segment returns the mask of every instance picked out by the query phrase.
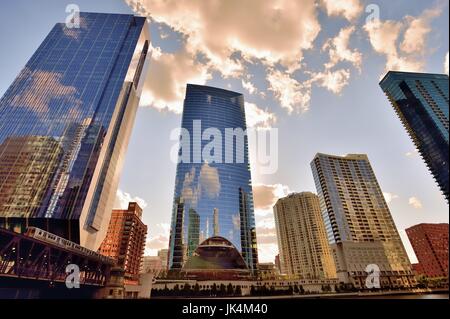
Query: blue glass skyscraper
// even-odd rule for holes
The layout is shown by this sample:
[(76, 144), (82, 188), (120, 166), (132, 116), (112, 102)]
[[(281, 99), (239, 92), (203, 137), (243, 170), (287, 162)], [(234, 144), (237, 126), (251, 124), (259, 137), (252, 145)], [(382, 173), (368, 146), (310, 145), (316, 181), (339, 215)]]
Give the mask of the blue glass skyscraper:
[[(240, 254), (249, 270), (257, 270), (257, 251), (252, 188), (250, 166), (248, 156), (248, 136), (239, 134), (247, 131), (243, 94), (206, 86), (188, 85), (186, 95), (182, 120), (182, 131), (180, 143), (179, 162), (177, 168), (169, 253), (169, 268), (173, 270), (188, 267), (189, 261), (196, 253), (196, 248), (203, 243), (230, 242)], [(219, 267), (224, 260), (219, 258), (215, 261), (209, 260), (211, 267)], [(238, 260), (235, 264), (241, 264)], [(211, 238), (216, 240), (207, 241)]]
[(79, 27), (72, 28), (64, 23), (57, 23), (1, 99), (0, 106), (0, 226), (20, 231), (31, 225), (45, 229), (95, 250), (99, 247), (107, 230), (124, 157), (142, 89), (149, 45), (148, 25), (145, 18), (116, 14), (81, 13)]
[(434, 177), (447, 200), (449, 200), (449, 77), (446, 75), (418, 73), (396, 72), (389, 72), (379, 84), (392, 104), (395, 110)]

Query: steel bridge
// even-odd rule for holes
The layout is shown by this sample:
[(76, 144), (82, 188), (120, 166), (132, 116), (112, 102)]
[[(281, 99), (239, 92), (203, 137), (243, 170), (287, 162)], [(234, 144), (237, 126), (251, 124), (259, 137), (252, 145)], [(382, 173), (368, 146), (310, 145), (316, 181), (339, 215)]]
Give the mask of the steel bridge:
[(74, 264), (78, 266), (80, 271), (79, 285), (98, 287), (104, 286), (109, 277), (110, 270), (113, 265), (112, 261), (110, 262), (91, 256), (86, 256), (79, 252), (63, 248), (53, 244), (38, 240), (28, 236), (0, 228), (0, 281), (15, 278), (20, 279), (61, 284), (65, 282), (68, 275), (65, 268), (70, 264)]

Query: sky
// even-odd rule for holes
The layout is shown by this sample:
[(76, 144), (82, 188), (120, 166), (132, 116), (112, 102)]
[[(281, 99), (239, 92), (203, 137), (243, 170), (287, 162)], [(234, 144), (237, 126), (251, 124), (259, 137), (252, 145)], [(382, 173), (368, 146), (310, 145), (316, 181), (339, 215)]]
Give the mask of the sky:
[(124, 208), (130, 200), (138, 201), (144, 209), (143, 221), (149, 226), (146, 254), (153, 255), (168, 245), (176, 166), (169, 158), (174, 143), (170, 138), (171, 131), (180, 126), (186, 83), (215, 86), (243, 93), (245, 97), (248, 124), (259, 129), (278, 129), (278, 171), (269, 175), (261, 174), (256, 162), (251, 164), (260, 262), (272, 262), (278, 250), (272, 208), (277, 199), (293, 192), (316, 191), (309, 163), (317, 152), (341, 155), (352, 153), (363, 153), (368, 155), (412, 262), (417, 261), (404, 233), (404, 229), (419, 223), (449, 223), (448, 205), (378, 84), (387, 70), (398, 70), (448, 74), (449, 9), (447, 0), (263, 0), (238, 0), (216, 1), (192, 0), (16, 0), (2, 2), (0, 6), (0, 66), (0, 95), (4, 93), (56, 22), (65, 22), (67, 4), (77, 4), (81, 11), (144, 14), (150, 17), (151, 50), (152, 56), (115, 203), (115, 208)]

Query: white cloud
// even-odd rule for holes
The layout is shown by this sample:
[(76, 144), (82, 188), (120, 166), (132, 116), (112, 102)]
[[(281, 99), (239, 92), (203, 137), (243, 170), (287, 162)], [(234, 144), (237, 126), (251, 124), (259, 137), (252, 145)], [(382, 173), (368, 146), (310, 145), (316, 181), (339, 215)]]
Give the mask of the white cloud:
[(220, 178), (219, 173), (217, 168), (211, 167), (208, 163), (204, 163), (201, 168), (199, 176), (199, 187), (201, 187), (201, 192), (206, 194), (210, 198), (216, 198), (219, 196), (221, 188)]
[(187, 83), (203, 85), (211, 76), (207, 67), (199, 63), (195, 62), (195, 57), (184, 49), (175, 53), (161, 53), (160, 48), (153, 49), (152, 59), (149, 69), (149, 74), (145, 83), (141, 100), (141, 106), (150, 106), (160, 110), (167, 110), (179, 114), (182, 112), (184, 97)]
[(444, 67), (444, 74), (445, 72), (448, 76), (449, 74), (449, 53), (448, 51), (445, 58)]
[(156, 256), (159, 250), (163, 249), (167, 249), (169, 245), (170, 231), (170, 224), (166, 223), (161, 223), (156, 225), (156, 231), (152, 234), (151, 232), (148, 236), (146, 245), (145, 250), (145, 256)]
[(392, 193), (384, 192), (383, 193), (384, 197), (386, 201), (388, 204), (392, 202), (394, 199), (398, 199), (400, 197), (397, 195)]
[(427, 36), (432, 30), (430, 26), (431, 21), (442, 13), (442, 8), (440, 5), (434, 8), (426, 10), (418, 17), (407, 16), (401, 21), (393, 21), (391, 20), (383, 21), (375, 19), (367, 22), (364, 27), (369, 36), (369, 40), (374, 50), (378, 53), (386, 57), (386, 71), (390, 70), (395, 71), (404, 71), (419, 72), (423, 71), (425, 63), (424, 58), (427, 53), (426, 47)]
[(330, 69), (337, 65), (339, 62), (346, 61), (351, 63), (359, 70), (361, 70), (362, 60), (362, 54), (356, 49), (350, 49), (349, 44), (350, 38), (356, 29), (354, 26), (352, 26), (345, 28), (341, 29), (339, 33), (335, 38), (328, 40), (322, 48), (324, 51), (328, 49), (330, 60), (325, 66), (326, 69)]
[(336, 94), (340, 94), (344, 88), (349, 84), (350, 74), (350, 70), (341, 69), (336, 71), (330, 71), (320, 72), (313, 75), (313, 81), (318, 83), (319, 86), (323, 87)]
[(423, 208), (422, 202), (416, 197), (412, 197), (410, 198), (409, 199), (409, 205), (410, 205), (416, 209), (420, 209)]
[(254, 85), (249, 81), (242, 80), (242, 84), (243, 88), (247, 90), (252, 96), (254, 94), (258, 91)]
[(385, 56), (386, 58), (386, 70), (417, 71), (422, 71), (424, 66), (423, 61), (418, 60), (418, 59), (406, 56), (401, 56), (397, 48), (397, 43), (403, 26), (401, 22), (389, 21), (382, 22), (378, 20), (374, 20), (368, 22), (364, 27), (369, 36), (370, 43), (376, 52)]
[(284, 108), (290, 113), (294, 112), (298, 113), (302, 113), (308, 110), (310, 106), (311, 94), (311, 84), (308, 80), (302, 83), (291, 77), (289, 73), (280, 71), (272, 68), (268, 70), (267, 78), (269, 85), (269, 90), (272, 91), (275, 97), (279, 102), (282, 108)]
[(277, 119), (275, 114), (268, 111), (268, 109), (263, 109), (259, 107), (255, 104), (246, 102), (245, 107), (247, 126), (253, 128), (271, 128), (275, 123)]
[(416, 148), (416, 150), (409, 152), (405, 153), (405, 156), (411, 158), (417, 157), (419, 154), (418, 150)]
[(347, 20), (351, 21), (357, 18), (363, 12), (363, 7), (359, 0), (322, 0), (322, 4), (325, 8), (329, 16), (344, 16)]
[(145, 209), (148, 205), (148, 204), (145, 200), (141, 198), (136, 196), (134, 197), (128, 193), (125, 192), (119, 189), (118, 189), (116, 193), (116, 197), (114, 205), (115, 210), (116, 209), (127, 209), (128, 207), (129, 202), (137, 202), (142, 209)]
[(314, 0), (293, 1), (289, 0), (250, 0), (244, 1), (238, 0), (216, 1), (190, 0), (142, 0), (133, 1), (141, 4), (155, 21), (166, 24), (188, 37), (189, 52), (202, 52), (220, 72), (227, 63), (232, 64), (230, 57), (235, 52), (240, 52), (248, 59), (263, 59), (270, 63), (280, 62), (287, 67), (294, 67), (302, 59), (302, 50), (311, 48), (314, 41), (320, 30), (320, 25), (317, 18)]
[(433, 8), (424, 11), (422, 15), (416, 18), (415, 17), (407, 16), (405, 19), (408, 26), (405, 32), (403, 41), (400, 47), (402, 51), (409, 54), (414, 53), (424, 54), (426, 49), (426, 38), (428, 34), (432, 31), (430, 24), (433, 18), (437, 17), (442, 13), (441, 9), (437, 8)]
[(277, 200), (288, 195), (291, 192), (288, 186), (280, 184), (266, 185), (268, 184), (258, 184), (254, 183), (253, 186), (253, 193), (255, 210), (261, 211), (265, 211), (269, 210), (271, 211)]

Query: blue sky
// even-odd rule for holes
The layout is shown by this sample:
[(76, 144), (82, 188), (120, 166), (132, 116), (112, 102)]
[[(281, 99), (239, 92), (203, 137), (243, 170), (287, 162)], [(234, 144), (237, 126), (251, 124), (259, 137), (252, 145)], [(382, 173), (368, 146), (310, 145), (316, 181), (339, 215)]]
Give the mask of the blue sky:
[[(142, 0), (152, 14), (151, 32), (153, 53), (145, 88), (129, 147), (116, 206), (120, 206), (128, 199), (138, 199), (145, 206), (144, 221), (149, 227), (147, 253), (152, 254), (167, 244), (175, 178), (175, 164), (170, 161), (170, 132), (180, 125), (183, 93), (186, 82), (212, 85), (245, 93), (249, 116), (256, 126), (279, 129), (279, 170), (273, 175), (253, 174), (260, 253), (262, 261), (272, 261), (276, 250), (276, 238), (270, 206), (278, 197), (294, 191), (316, 191), (309, 164), (317, 152), (336, 154), (359, 153), (368, 154), (382, 189), (386, 193), (394, 220), (400, 230), (422, 222), (448, 222), (448, 206), (422, 160), (378, 85), (380, 78), (387, 69), (443, 73), (445, 57), (448, 53), (448, 1), (424, 1), (420, 0), (372, 1), (349, 0), (345, 1), (312, 0), (284, 1), (227, 1), (227, 5), (207, 5), (198, 0), (184, 1)], [(3, 94), (55, 23), (65, 21), (67, 4), (76, 3), (82, 11), (125, 13), (133, 12), (125, 2), (120, 0), (17, 0), (2, 3), (0, 13), (1, 68), (0, 81), (0, 94)], [(379, 7), (380, 19), (379, 24), (368, 22), (365, 9), (371, 3)]]

